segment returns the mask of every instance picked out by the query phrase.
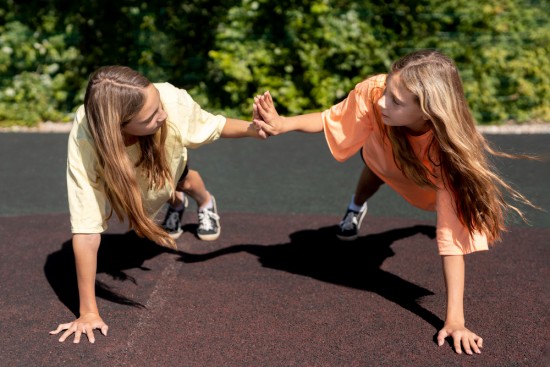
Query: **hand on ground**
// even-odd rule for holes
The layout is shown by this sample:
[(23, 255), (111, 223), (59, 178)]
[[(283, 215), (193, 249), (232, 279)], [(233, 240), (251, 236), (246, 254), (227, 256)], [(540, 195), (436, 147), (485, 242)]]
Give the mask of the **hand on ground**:
[(64, 342), (70, 335), (74, 334), (75, 336), (73, 342), (75, 343), (79, 343), (83, 333), (87, 336), (90, 343), (95, 343), (94, 329), (99, 329), (103, 335), (107, 336), (108, 326), (103, 321), (99, 314), (93, 313), (88, 313), (81, 316), (75, 321), (59, 325), (56, 330), (50, 331), (50, 335), (55, 335), (65, 330), (59, 340), (60, 342)]
[(480, 354), (483, 346), (483, 339), (469, 330), (463, 325), (455, 325), (446, 323), (442, 329), (438, 332), (437, 338), (438, 346), (443, 346), (446, 337), (451, 337), (453, 341), (453, 345), (456, 353), (461, 354), (463, 350), (467, 354), (471, 355), (474, 353)]

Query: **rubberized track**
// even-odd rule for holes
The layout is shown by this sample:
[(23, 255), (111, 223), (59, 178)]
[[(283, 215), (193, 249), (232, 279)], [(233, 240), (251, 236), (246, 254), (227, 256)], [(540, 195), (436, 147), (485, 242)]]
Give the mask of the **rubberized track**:
[[(354, 188), (362, 164), (357, 156), (344, 164), (332, 160), (321, 135), (290, 134), (263, 142), (251, 140), (223, 140), (191, 152), (191, 166), (199, 170), (217, 200), (222, 219), (222, 235), (216, 242), (200, 242), (193, 234), (197, 222), (193, 204), (185, 215), (186, 226), (177, 251), (167, 251), (128, 232), (125, 226), (113, 221), (103, 240), (99, 255), (97, 293), (102, 316), (110, 327), (107, 338), (96, 332), (96, 343), (72, 344), (72, 337), (62, 344), (47, 333), (60, 323), (73, 320), (78, 304), (65, 191), (66, 134), (0, 134), (0, 325), (0, 358), (2, 366), (53, 366), (83, 364), (120, 366), (548, 366), (550, 350), (549, 213), (526, 209), (534, 225), (530, 228), (512, 217), (512, 226), (502, 242), (487, 252), (467, 255), (467, 284), (465, 309), (468, 326), (486, 340), (482, 355), (456, 355), (448, 344), (438, 349), (433, 339), (444, 318), (445, 292), (434, 236), (434, 216), (411, 207), (385, 187), (369, 203), (369, 212), (359, 240), (349, 243), (337, 242), (332, 235)], [(548, 162), (496, 161), (504, 175), (545, 210), (550, 209)], [(493, 136), (488, 138), (505, 151), (550, 154), (550, 135)]]

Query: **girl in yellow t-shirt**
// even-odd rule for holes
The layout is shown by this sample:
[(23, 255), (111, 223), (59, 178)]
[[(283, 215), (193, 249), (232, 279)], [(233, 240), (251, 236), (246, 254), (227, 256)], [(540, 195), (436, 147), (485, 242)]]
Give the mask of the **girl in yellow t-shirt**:
[(91, 75), (86, 91), (84, 105), (77, 110), (68, 143), (67, 180), (73, 249), (75, 258), (80, 305), (80, 314), (77, 320), (60, 325), (51, 334), (62, 333), (59, 342), (74, 334), (74, 342), (78, 343), (83, 333), (92, 344), (95, 340), (93, 329), (99, 329), (106, 336), (108, 327), (100, 316), (95, 296), (95, 281), (97, 262), (97, 255), (102, 233), (107, 227), (107, 220), (114, 211), (121, 218), (127, 218), (129, 225), (137, 234), (164, 246), (175, 248), (174, 234), (157, 224), (154, 219), (161, 208), (168, 201), (175, 203), (184, 199), (181, 192), (189, 189), (190, 183), (184, 179), (187, 166), (187, 148), (195, 148), (223, 137), (231, 138), (248, 137), (266, 138), (265, 133), (254, 128), (253, 123), (208, 113), (200, 107), (185, 90), (177, 88), (168, 83), (152, 83), (146, 78), (130, 68), (122, 66), (107, 66), (99, 69)]
[(270, 135), (276, 135), (290, 131), (299, 131), (313, 133), (324, 131), (329, 148), (336, 160), (345, 161), (360, 150), (365, 165), (352, 201), (339, 227), (338, 237), (345, 240), (356, 238), (359, 227), (366, 212), (366, 202), (385, 182), (413, 205), (426, 210), (435, 210), (437, 214), (437, 242), (443, 265), (443, 273), (447, 290), (447, 308), (445, 322), (437, 337), (438, 344), (442, 345), (446, 337), (452, 337), (456, 353), (480, 353), (483, 343), (482, 338), (466, 328), (463, 307), (465, 269), (464, 254), (488, 249), (488, 243), (498, 240), (504, 228), (504, 212), (510, 208), (523, 217), (522, 213), (504, 200), (503, 189), (524, 203), (532, 205), (526, 198), (514, 190), (495, 173), (488, 161), (488, 154), (508, 157), (512, 155), (494, 151), (477, 130), (463, 92), (462, 84), (457, 68), (451, 59), (437, 51), (419, 51), (407, 55), (393, 64), (389, 74), (373, 76), (358, 84), (343, 101), (322, 112), (283, 118), (276, 112), (271, 95), (267, 92), (255, 98), (254, 110), (256, 127)]

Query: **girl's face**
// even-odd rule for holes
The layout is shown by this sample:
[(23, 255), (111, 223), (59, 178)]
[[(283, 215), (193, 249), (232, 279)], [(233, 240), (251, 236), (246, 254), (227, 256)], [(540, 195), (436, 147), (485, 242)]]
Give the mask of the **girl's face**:
[(386, 80), (386, 87), (383, 95), (378, 101), (382, 117), (383, 123), (390, 126), (403, 126), (409, 128), (411, 133), (416, 135), (425, 133), (429, 128), (427, 123), (428, 119), (422, 111), (417, 101), (416, 96), (407, 90), (402, 84), (400, 78), (399, 73), (395, 73)]
[(155, 134), (165, 122), (167, 118), (167, 114), (162, 107), (160, 100), (160, 96), (158, 90), (151, 83), (145, 90), (146, 101), (143, 107), (136, 116), (129, 121), (122, 129), (122, 133), (128, 137), (135, 137)]

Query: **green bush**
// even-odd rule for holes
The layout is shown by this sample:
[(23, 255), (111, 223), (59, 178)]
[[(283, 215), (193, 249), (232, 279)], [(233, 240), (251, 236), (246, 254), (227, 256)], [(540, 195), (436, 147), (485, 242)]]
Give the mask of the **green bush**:
[(474, 114), (480, 123), (523, 122), (533, 120), (550, 121), (550, 29), (547, 15), (550, 11), (547, 0), (478, 0), (410, 0), (361, 1), (341, 0), (228, 0), (224, 1), (200, 0), (149, 2), (144, 0), (77, 2), (62, 0), (0, 0), (0, 124), (34, 124), (46, 120), (67, 120), (81, 102), (89, 73), (101, 65), (124, 64), (139, 70), (153, 81), (167, 81), (189, 90), (190, 94), (208, 110), (245, 118), (250, 118), (253, 96), (266, 90), (272, 91), (281, 113), (297, 114), (326, 108), (342, 99), (356, 83), (372, 74), (386, 72), (393, 61), (413, 50), (424, 48), (439, 49), (455, 59), (461, 72), (467, 96)]
[(439, 49), (455, 59), (461, 72), (467, 97), (475, 116), (480, 123), (523, 122), (531, 120), (550, 121), (550, 28), (548, 24), (548, 2), (503, 0), (498, 2), (461, 0), (437, 1), (403, 1), (368, 2), (315, 0), (298, 2), (284, 1), (255, 0), (246, 1), (230, 10), (226, 21), (219, 26), (216, 35), (216, 48), (210, 54), (214, 62), (212, 74), (228, 96), (223, 102), (243, 114), (250, 109), (252, 95), (268, 88), (276, 98), (282, 113), (296, 114), (327, 107), (337, 102), (359, 81), (374, 73), (386, 72), (392, 61), (413, 50), (426, 48)]
[[(15, 20), (3, 24), (0, 28), (0, 119), (4, 125), (10, 124), (33, 125), (41, 121), (64, 121), (70, 118), (68, 113), (74, 102), (69, 100), (71, 83), (77, 76), (76, 71), (70, 68), (71, 64), (80, 58), (78, 50), (74, 47), (67, 47), (65, 40), (66, 34), (50, 34), (40, 31), (32, 31), (27, 25)], [(56, 17), (51, 16), (44, 19), (45, 27), (56, 21)]]
[(468, 0), (443, 1), (440, 8), (432, 8), (426, 19), (433, 24), (435, 31), (432, 36), (423, 37), (419, 47), (435, 47), (447, 53), (456, 60), (462, 72), (466, 93), (477, 119), (482, 122), (501, 122), (510, 120), (521, 122), (532, 120), (550, 120), (549, 90), (550, 86), (550, 29), (548, 21), (548, 6), (546, 2), (504, 0), (496, 2), (472, 2)]

